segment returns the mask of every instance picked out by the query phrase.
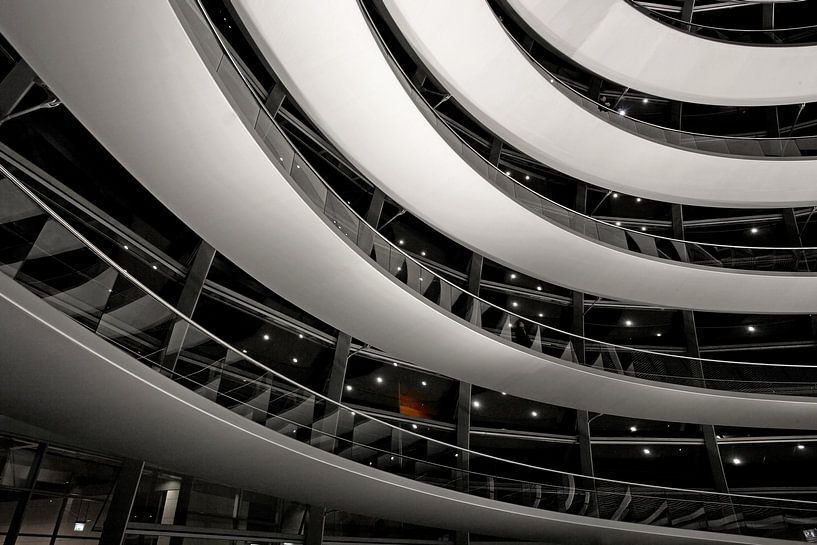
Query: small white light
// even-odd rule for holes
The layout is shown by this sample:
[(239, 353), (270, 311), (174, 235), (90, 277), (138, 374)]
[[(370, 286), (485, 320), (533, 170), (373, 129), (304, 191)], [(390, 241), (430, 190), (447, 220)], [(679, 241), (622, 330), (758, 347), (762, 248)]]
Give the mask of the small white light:
[(751, 326), (747, 326), (748, 333), (749, 332), (755, 332), (756, 330), (756, 328), (754, 326), (750, 325)]
[(645, 455), (649, 455), (651, 454), (651, 450), (649, 448), (645, 448), (644, 447), (643, 452)]
[(501, 395), (505, 396), (507, 395), (506, 392), (501, 392)]
[(473, 406), (476, 408), (479, 408), (481, 405), (479, 401), (478, 400), (474, 400), (473, 402)]
[(527, 174), (525, 177), (525, 180), (529, 180), (530, 178), (529, 174), (528, 176)]
[(537, 291), (541, 291), (543, 290), (542, 286), (537, 286)]
[(754, 227), (753, 226), (750, 230), (750, 231), (752, 234), (756, 234), (758, 232), (758, 228)]
[(246, 354), (248, 352), (246, 351), (248, 350), (244, 349), (243, 348), (242, 353)]
[(455, 453), (454, 456), (457, 457), (458, 457), (458, 453)]
[(303, 339), (304, 337), (304, 335), (302, 334), (300, 334), (298, 335), (299, 339)]
[(76, 521), (74, 525), (74, 531), (77, 532), (83, 532), (85, 529), (85, 522), (83, 521)]
[(390, 460), (393, 461), (394, 460), (394, 456), (390, 456)]
[(641, 202), (642, 200), (642, 198), (638, 197), (636, 198), (636, 202)]
[(629, 327), (633, 325), (633, 322), (630, 320), (626, 320), (625, 323), (625, 325)]
[(805, 445), (799, 444), (797, 446), (798, 451), (799, 450), (803, 450), (805, 449)]
[(268, 334), (264, 334), (263, 337), (264, 340), (267, 341), (271, 338), (270, 337)]
[(421, 251), (421, 256), (426, 256), (426, 252), (425, 251)]
[(154, 270), (158, 270), (158, 269), (157, 265), (153, 265), (152, 267)]
[(298, 363), (298, 359), (297, 357), (293, 357), (292, 360), (293, 363)]
[(644, 98), (643, 97), (642, 102), (645, 104), (649, 102), (649, 99), (648, 98)]
[(518, 302), (515, 301), (511, 303), (514, 308), (518, 307)]
[(507, 171), (505, 172), (506, 176), (510, 176), (511, 175), (510, 171)]
[(418, 429), (418, 426), (415, 424), (410, 425), (412, 426), (412, 429), (416, 429), (414, 430)]
[(641, 231), (645, 231), (647, 230), (646, 226), (642, 226), (641, 229)]
[(621, 222), (620, 221), (616, 221), (615, 224), (617, 226), (621, 226)]
[(357, 414), (353, 411), (351, 411), (350, 414), (351, 416), (355, 416)]
[(542, 313), (538, 313), (538, 317), (542, 318), (543, 316), (544, 318), (544, 314)]
[(662, 337), (662, 333), (661, 332), (657, 332), (659, 333), (656, 333), (657, 338), (658, 337)]
[(531, 416), (534, 417), (538, 417), (538, 412), (536, 411), (531, 411)]
[(632, 426), (629, 428), (630, 432), (635, 433), (637, 431), (637, 427), (636, 426)]
[(125, 250), (129, 250), (129, 246), (128, 245), (124, 245), (123, 247)]
[(353, 389), (354, 388), (350, 385), (346, 385), (346, 390), (348, 391), (352, 391)]
[(739, 458), (735, 457), (732, 459), (732, 463), (735, 465), (740, 465), (742, 462), (743, 461)]
[(517, 275), (515, 273), (511, 273), (510, 275), (510, 279), (512, 279), (512, 280), (517, 278)]
[(393, 362), (393, 366), (396, 367), (398, 366), (398, 363), (397, 362)]
[(619, 109), (618, 111), (619, 115), (624, 116), (626, 116), (626, 112), (627, 113), (625, 109)]
[(397, 269), (398, 273), (399, 272), (402, 270), (402, 266), (398, 266)]
[(427, 381), (423, 380), (422, 382), (421, 380), (421, 385), (423, 386), (427, 386)]
[(554, 79), (552, 78), (550, 78), (550, 83), (553, 83), (554, 81)]
[(296, 165), (296, 168), (300, 169), (300, 165)]
[(421, 281), (423, 281), (423, 277), (419, 277), (419, 281), (423, 282)]
[(384, 383), (383, 382), (383, 378), (381, 377), (376, 377), (376, 382), (380, 384)]

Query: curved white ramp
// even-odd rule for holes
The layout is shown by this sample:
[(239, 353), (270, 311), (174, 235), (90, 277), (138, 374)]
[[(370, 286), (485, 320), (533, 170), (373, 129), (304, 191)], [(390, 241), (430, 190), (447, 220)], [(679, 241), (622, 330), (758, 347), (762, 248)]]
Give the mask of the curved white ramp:
[(817, 58), (817, 46), (773, 46), (732, 44), (696, 36), (662, 23), (642, 13), (623, 0), (504, 0), (538, 36), (579, 64), (609, 80), (658, 96), (689, 102), (717, 105), (755, 106), (792, 104), (817, 101), (817, 72), (813, 69)]
[(731, 157), (682, 149), (644, 138), (615, 126), (575, 103), (546, 78), (506, 32), (485, 1), (479, 0), (452, 2), (383, 0), (389, 12), (412, 48), (431, 72), (467, 111), (495, 133), (519, 149), (546, 164), (585, 181), (626, 193), (658, 200), (706, 206), (745, 207), (776, 207), (809, 206), (817, 201), (817, 160), (807, 158), (787, 159), (763, 159)]
[[(0, 315), (10, 319), (0, 320), (0, 343), (3, 347), (3, 379), (0, 383), (0, 414), (59, 433), (86, 447), (146, 461), (171, 470), (249, 490), (282, 496), (288, 499), (386, 519), (525, 540), (544, 540), (563, 543), (586, 543), (603, 539), (605, 543), (646, 545), (737, 544), (757, 543), (756, 539), (732, 535), (675, 529), (591, 518), (531, 508), (465, 494), (380, 471), (305, 444), (246, 419), (177, 384), (103, 340), (48, 305), (0, 273)], [(784, 545), (785, 541), (769, 540), (770, 545)]]
[[(358, 7), (353, 2), (313, 3), (236, 0), (234, 4), (258, 46), (300, 105), (344, 155), (388, 194), (419, 217), (466, 246), (527, 274), (581, 291), (664, 306), (739, 312), (811, 312), (815, 305), (804, 293), (817, 295), (817, 278), (698, 267), (627, 252), (586, 238), (541, 218), (498, 190), (462, 159), (414, 104), (384, 58)], [(453, 6), (466, 6), (467, 2), (445, 2)], [(448, 8), (436, 5), (429, 13)]]

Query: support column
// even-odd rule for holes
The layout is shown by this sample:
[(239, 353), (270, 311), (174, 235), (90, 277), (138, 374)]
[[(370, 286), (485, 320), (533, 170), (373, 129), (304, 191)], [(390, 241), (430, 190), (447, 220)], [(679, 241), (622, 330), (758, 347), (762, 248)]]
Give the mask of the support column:
[[(472, 388), (471, 383), (459, 382), (459, 392), (457, 406), (456, 431), (456, 445), (463, 449), (470, 449), (470, 441), (471, 415), (472, 399), (471, 401)], [(470, 458), (468, 453), (461, 451), (457, 459), (457, 464), (458, 474), (456, 479), (457, 491), (468, 493), (470, 488), (470, 480), (468, 474), (470, 470)], [(470, 545), (470, 536), (469, 532), (463, 531), (457, 531), (455, 538), (455, 545)]]
[(418, 90), (422, 88), (427, 78), (427, 75), (425, 71), (422, 67), (418, 67), (415, 71), (411, 79), (411, 82)]
[(283, 103), (286, 97), (286, 91), (282, 83), (276, 83), (265, 101), (265, 106), (269, 112), (273, 117), (276, 115)]
[[(342, 398), (352, 338), (347, 333), (339, 332), (337, 339), (331, 367), (326, 371), (326, 377), (324, 393), (330, 400), (339, 403)], [(326, 402), (318, 401), (315, 405), (311, 445), (333, 453), (336, 449), (336, 441), (333, 437), (338, 434), (339, 410), (337, 406)]]
[(100, 545), (121, 545), (124, 539), (125, 531), (131, 516), (131, 512), (144, 468), (144, 462), (130, 459), (126, 459), (123, 464), (119, 473), (99, 542)]
[[(483, 256), (474, 252), (471, 257), (467, 272), (468, 276), (468, 292), (479, 297), (483, 264), (484, 260)], [(466, 310), (465, 318), (475, 325), (481, 326), (481, 309), (479, 303), (473, 299), (469, 297)]]
[(324, 507), (312, 505), (306, 507), (306, 520), (304, 528), (304, 545), (321, 545), (323, 540), (326, 510)]
[(27, 490), (24, 496), (19, 499), (8, 527), (4, 541), (4, 545), (14, 545), (18, 537), (28, 504), (33, 496), (33, 490), (36, 483), (37, 476), (43, 460), (47, 446), (44, 442), (38, 445), (34, 454), (24, 486)]
[(34, 72), (22, 58), (15, 65), (12, 69), (0, 83), (0, 119), (1, 119), (12, 113), (15, 108), (34, 84), (36, 80), (36, 76)]
[[(190, 267), (176, 307), (181, 313), (188, 317), (193, 315), (215, 255), (215, 249), (206, 242), (202, 240)], [(164, 373), (171, 375), (177, 363), (179, 355), (183, 348), (189, 327), (189, 323), (181, 318), (175, 321), (169, 332), (165, 341), (165, 349), (162, 359), (162, 368)]]
[[(712, 478), (717, 492), (729, 493), (724, 470), (716, 438), (714, 425), (701, 425)], [(693, 373), (700, 378), (700, 386), (705, 387), (706, 383), (702, 365), (700, 361), (700, 350), (695, 319), (693, 311), (684, 309), (682, 313), (682, 324), (686, 345), (686, 352), (688, 356), (698, 359), (698, 366), (693, 368)], [(683, 212), (680, 204), (672, 204), (672, 216), (673, 236), (680, 240), (685, 240), (685, 235), (683, 220)], [(689, 262), (689, 257), (685, 248), (681, 256), (682, 261)]]
[(684, 0), (681, 10), (680, 19), (686, 22), (691, 22), (694, 12), (695, 0)]
[(491, 143), (491, 146), (489, 152), (488, 161), (493, 165), (498, 167), (503, 146), (503, 142), (498, 138), (494, 138)]

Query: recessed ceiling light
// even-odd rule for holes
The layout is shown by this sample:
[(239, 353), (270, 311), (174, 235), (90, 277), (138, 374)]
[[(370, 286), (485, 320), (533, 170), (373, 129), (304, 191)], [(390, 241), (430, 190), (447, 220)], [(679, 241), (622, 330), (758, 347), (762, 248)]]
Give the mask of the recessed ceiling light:
[(620, 226), (622, 225), (620, 221), (616, 221), (615, 224), (616, 226)]
[(511, 303), (514, 308), (518, 307), (518, 302), (515, 301)]
[(641, 202), (642, 200), (642, 198), (638, 197), (636, 198), (636, 202)]
[(642, 226), (641, 229), (642, 231), (646, 231), (647, 230), (646, 226)]
[(738, 465), (742, 464), (742, 460), (740, 458), (736, 457), (735, 456), (732, 460), (732, 462), (734, 465)]
[(534, 417), (538, 417), (538, 412), (536, 411), (531, 411), (531, 416)]
[(293, 363), (298, 363), (298, 359), (297, 357), (293, 357), (292, 360)]
[(753, 226), (750, 230), (750, 231), (752, 234), (756, 234), (758, 232), (758, 228), (754, 227)]
[(541, 291), (543, 290), (542, 286), (538, 286), (536, 287), (537, 291)]
[(799, 450), (803, 450), (805, 449), (805, 445), (799, 444), (797, 446), (798, 451)]
[(473, 403), (472, 403), (475, 408), (479, 408), (481, 405), (479, 401), (478, 400), (474, 400)]
[(423, 380), (422, 382), (421, 380), (421, 385), (423, 386), (427, 386), (427, 381)]
[(158, 269), (157, 265), (153, 265), (152, 267), (154, 270), (158, 270)]
[(614, 192), (612, 195), (613, 198), (618, 198), (618, 194)]
[(353, 416), (354, 416), (357, 414), (353, 411), (352, 411), (349, 413)]
[(525, 180), (529, 180), (530, 178), (529, 174), (528, 176), (527, 174), (525, 177)]
[(401, 240), (398, 240), (398, 244), (400, 245), (404, 245), (405, 241), (403, 239), (399, 239)]
[(352, 391), (353, 389), (354, 388), (350, 385), (346, 385), (346, 390), (348, 391)]
[(538, 313), (538, 317), (542, 318), (543, 316), (544, 318), (544, 314), (542, 313)]
[(651, 454), (651, 450), (649, 448), (645, 448), (641, 451), (646, 455), (650, 455)]
[(264, 334), (263, 337), (264, 340), (267, 341), (271, 338), (270, 337), (268, 334)]
[(511, 279), (516, 279), (517, 275), (515, 273), (511, 273), (510, 276)]
[(626, 111), (625, 109), (619, 109), (618, 111), (619, 115), (625, 116), (627, 112)]
[(304, 335), (302, 334), (300, 334), (298, 335), (299, 339), (303, 339), (304, 337)]
[(750, 325), (747, 327), (748, 332), (755, 332), (756, 330), (756, 328), (754, 326)]
[(632, 426), (629, 428), (630, 432), (635, 433), (637, 431), (637, 427), (636, 426)]
[(425, 251), (421, 251), (421, 256), (426, 256), (426, 252)]
[(509, 176), (511, 175), (510, 171), (506, 171), (505, 173), (508, 177)]
[(656, 333), (657, 338), (658, 337), (660, 337), (663, 335), (661, 334), (663, 333), (660, 332)]
[(648, 98), (644, 98), (643, 97), (642, 102), (645, 104), (649, 102), (649, 99)]
[(243, 348), (242, 353), (246, 354), (248, 352), (246, 351), (248, 350), (244, 349)]
[(625, 325), (628, 326), (628, 327), (633, 325), (633, 322), (630, 320), (625, 320)]
[(129, 250), (129, 246), (127, 245), (123, 245), (124, 250)]
[(506, 392), (501, 392), (501, 395), (505, 396), (507, 395)]
[(417, 428), (418, 430), (418, 428), (417, 424), (411, 424), (411, 427), (416, 430)]
[(376, 376), (376, 382), (380, 384), (384, 383), (383, 382), (383, 378), (378, 376), (377, 378)]

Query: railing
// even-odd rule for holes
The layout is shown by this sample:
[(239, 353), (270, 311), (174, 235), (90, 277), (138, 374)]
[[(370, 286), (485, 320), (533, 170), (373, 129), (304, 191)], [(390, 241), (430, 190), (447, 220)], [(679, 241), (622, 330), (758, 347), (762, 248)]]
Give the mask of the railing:
[[(495, 187), (527, 209), (548, 220), (594, 240), (639, 254), (675, 261), (712, 267), (762, 271), (801, 272), (817, 271), (817, 247), (771, 247), (724, 245), (687, 241), (640, 231), (600, 220), (573, 210), (534, 191), (494, 165), (465, 141), (418, 91), (391, 52), (366, 7), (361, 2), (361, 9), (367, 16), (370, 27), (377, 40), (386, 59), (411, 98), (452, 148), (475, 170)], [(636, 122), (618, 114), (612, 114), (616, 122)], [(571, 96), (590, 101), (571, 91)]]
[[(189, 15), (194, 40), (200, 43), (213, 72), (233, 99), (240, 114), (257, 133), (282, 172), (313, 208), (337, 228), (337, 232), (371, 258), (381, 269), (444, 311), (469, 322), (484, 331), (537, 353), (567, 362), (588, 364), (593, 367), (624, 375), (663, 382), (723, 390), (808, 396), (817, 395), (817, 365), (801, 364), (774, 364), (694, 358), (626, 347), (575, 335), (538, 322), (530, 318), (501, 308), (462, 289), (414, 259), (366, 223), (313, 169), (279, 127), (250, 81), (211, 22)], [(586, 345), (584, 361), (577, 354), (576, 346)]]
[[(0, 160), (0, 270), (62, 312), (148, 366), (203, 397), (258, 424), (335, 455), (397, 475), (449, 489), (519, 505), (612, 520), (721, 532), (780, 537), (795, 537), (799, 529), (817, 525), (817, 502), (768, 497), (717, 493), (596, 478), (534, 466), (462, 448), (389, 423), (339, 403), (296, 382), (271, 368), (279, 357), (275, 345), (255, 356), (239, 350), (178, 311), (108, 256), (30, 188), (37, 185), (29, 174), (4, 159)], [(170, 358), (164, 342), (180, 324), (185, 331), (180, 349)]]
[(638, 10), (668, 26), (699, 36), (718, 41), (747, 45), (770, 46), (805, 46), (817, 44), (817, 24), (780, 28), (734, 28), (696, 23), (678, 18), (658, 10), (652, 9), (635, 0), (625, 0)]

